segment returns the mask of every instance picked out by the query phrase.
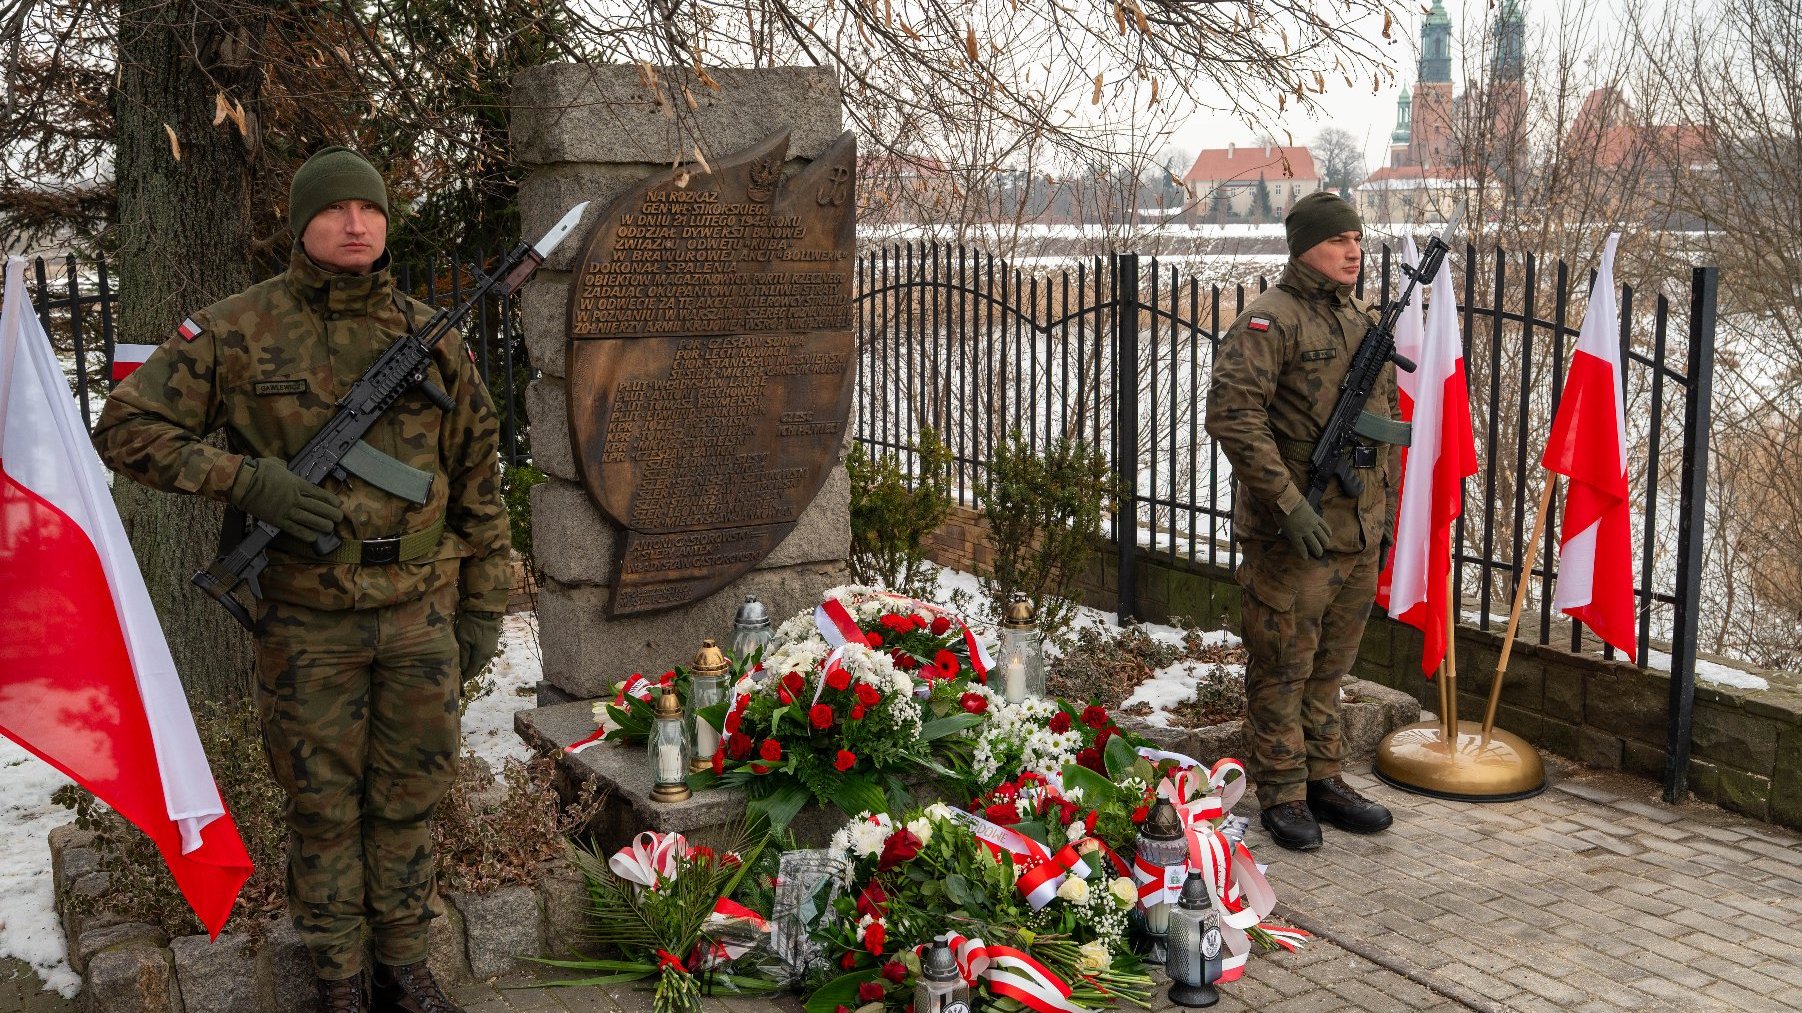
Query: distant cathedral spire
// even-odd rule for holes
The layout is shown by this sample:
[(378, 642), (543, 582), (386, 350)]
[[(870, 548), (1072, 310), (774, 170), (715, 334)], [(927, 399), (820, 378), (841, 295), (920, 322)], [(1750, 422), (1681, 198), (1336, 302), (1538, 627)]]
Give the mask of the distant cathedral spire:
[(1422, 32), (1422, 50), (1419, 79), (1423, 83), (1451, 83), (1451, 20), (1442, 0), (1434, 0)]
[(1520, 81), (1522, 77), (1524, 52), (1525, 18), (1518, 0), (1503, 0), (1492, 28), (1491, 63), (1489, 77), (1491, 82)]

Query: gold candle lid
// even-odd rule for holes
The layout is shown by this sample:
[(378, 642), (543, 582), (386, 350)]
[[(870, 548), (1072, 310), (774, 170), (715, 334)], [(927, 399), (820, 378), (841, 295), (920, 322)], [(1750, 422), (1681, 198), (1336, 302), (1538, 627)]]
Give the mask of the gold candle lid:
[(693, 661), (692, 674), (699, 676), (723, 676), (729, 672), (730, 666), (725, 654), (717, 645), (715, 640), (709, 638), (704, 640)]
[(1018, 630), (1031, 629), (1036, 626), (1036, 616), (1031, 601), (1017, 591), (1013, 599), (1008, 603), (1003, 624), (1004, 628)]
[(654, 716), (659, 719), (674, 718), (681, 718), (683, 714), (682, 704), (673, 690), (667, 688), (658, 693), (654, 706)]

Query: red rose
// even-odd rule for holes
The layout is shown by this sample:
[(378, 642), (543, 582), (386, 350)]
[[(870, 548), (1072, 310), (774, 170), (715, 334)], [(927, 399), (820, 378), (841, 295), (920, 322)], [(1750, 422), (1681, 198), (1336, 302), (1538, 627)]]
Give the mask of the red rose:
[[(867, 981), (859, 985), (858, 996), (860, 1002), (870, 1002), (879, 1001), (884, 998), (885, 990), (882, 985), (874, 981)], [(875, 936), (877, 941), (872, 952), (880, 952), (880, 947), (882, 932), (881, 925), (872, 925), (866, 934), (866, 946), (870, 945), (869, 940), (871, 936)]]
[(723, 746), (718, 748), (712, 758), (712, 769), (716, 776), (724, 774), (724, 766), (725, 754)]
[(885, 892), (878, 882), (871, 881), (859, 895), (856, 905), (856, 911), (861, 916), (868, 916), (874, 919), (884, 917), (886, 913), (886, 905), (887, 897)]
[(937, 667), (947, 678), (954, 677), (963, 666), (958, 656), (948, 649), (940, 649), (935, 656), (934, 663)]
[(1131, 815), (1132, 822), (1136, 824), (1142, 824), (1146, 819), (1148, 815), (1149, 807), (1145, 805), (1140, 805), (1134, 809)]
[(907, 971), (904, 965), (896, 961), (891, 961), (884, 965), (880, 973), (882, 977), (897, 985), (902, 984), (907, 976)]
[(833, 724), (834, 716), (832, 709), (828, 704), (814, 704), (809, 711), (809, 720), (814, 728), (823, 730), (829, 728)]
[(850, 771), (857, 761), (856, 755), (849, 750), (838, 749), (834, 765), (837, 770), (841, 772)]
[(730, 758), (736, 761), (742, 761), (748, 759), (752, 751), (750, 739), (743, 735), (734, 735), (729, 740), (728, 747)]
[(861, 703), (853, 707), (850, 716), (852, 720), (856, 721), (861, 720), (865, 717), (867, 710)]
[(866, 644), (872, 649), (880, 649), (882, 645), (882, 637), (880, 633), (876, 632), (871, 632), (865, 635)]
[(912, 860), (919, 853), (922, 843), (910, 830), (902, 829), (890, 835), (884, 844), (879, 859), (879, 871), (885, 871), (899, 864)]
[(1013, 803), (1003, 802), (997, 802), (984, 808), (984, 816), (992, 822), (1001, 825), (1011, 825), (1018, 822), (1018, 813)]
[[(883, 951), (883, 947), (886, 936), (886, 929), (881, 923), (877, 922), (872, 924), (865, 930), (864, 941), (866, 950), (873, 955), (880, 955)], [(882, 987), (872, 982), (867, 982), (859, 988), (861, 997), (864, 989), (874, 987), (877, 995), (865, 999), (880, 999), (882, 995)]]
[(776, 739), (766, 738), (762, 743), (759, 749), (760, 758), (770, 763), (779, 762), (782, 758), (782, 746)]
[(950, 620), (944, 616), (937, 616), (932, 619), (930, 626), (930, 631), (932, 635), (937, 636), (943, 635), (950, 627)]
[(1073, 724), (1069, 714), (1060, 710), (1050, 719), (1049, 730), (1055, 734), (1062, 734), (1068, 732)]
[(919, 666), (917, 659), (903, 651), (897, 650), (890, 655), (896, 667), (903, 671), (911, 671)]
[(1077, 807), (1072, 803), (1067, 800), (1061, 799), (1056, 801), (1060, 811), (1060, 822), (1067, 824), (1074, 820), (1077, 812)]
[(875, 687), (866, 683), (859, 683), (855, 690), (856, 699), (866, 707), (875, 707), (881, 700), (881, 692)]
[(960, 699), (960, 704), (965, 711), (974, 714), (985, 714), (988, 708), (988, 700), (980, 694), (973, 692), (965, 692)]
[(847, 670), (840, 666), (835, 665), (826, 675), (826, 684), (833, 690), (842, 691), (848, 688), (850, 681), (850, 676)]
[(1099, 730), (1109, 723), (1109, 717), (1105, 709), (1096, 705), (1088, 705), (1082, 713), (1081, 719), (1084, 724), (1091, 728)]
[(794, 703), (794, 696), (786, 686), (778, 686), (777, 695), (780, 703), (785, 706)]
[(741, 727), (743, 717), (742, 712), (735, 710), (728, 713), (724, 720), (724, 730), (728, 735), (738, 733)]
[(1105, 773), (1099, 751), (1092, 747), (1079, 750), (1075, 757), (1078, 764), (1100, 773)]
[(792, 695), (800, 695), (805, 687), (805, 678), (798, 672), (791, 671), (783, 676), (781, 683), (782, 687), (787, 689)]

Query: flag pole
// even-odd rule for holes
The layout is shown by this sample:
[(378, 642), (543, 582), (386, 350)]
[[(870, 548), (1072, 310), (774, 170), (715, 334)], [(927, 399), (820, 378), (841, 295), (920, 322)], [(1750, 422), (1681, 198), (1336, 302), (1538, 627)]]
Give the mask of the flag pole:
[[(1517, 632), (1532, 568), (1537, 559), (1539, 546), (1545, 527), (1557, 480), (1556, 473), (1548, 471), (1538, 506), (1538, 511), (1531, 537), (1528, 541), (1529, 554), (1522, 562), (1516, 577), (1515, 592), (1508, 625), (1500, 650), (1481, 731), (1483, 741), (1488, 742), (1493, 732), (1505, 673)], [(1548, 579), (1541, 584), (1550, 584)]]
[[(1442, 663), (1444, 683), (1443, 692), (1446, 699), (1447, 746), (1455, 753), (1459, 744), (1459, 728), (1456, 677), (1456, 660), (1457, 598), (1449, 592), (1446, 596), (1446, 653)], [(1448, 591), (1456, 586), (1452, 578), (1452, 568), (1448, 567), (1447, 580)]]

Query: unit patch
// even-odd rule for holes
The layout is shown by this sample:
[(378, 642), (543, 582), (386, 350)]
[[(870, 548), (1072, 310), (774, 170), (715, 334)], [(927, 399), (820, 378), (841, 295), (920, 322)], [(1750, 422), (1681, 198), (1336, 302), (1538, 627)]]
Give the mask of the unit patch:
[(1268, 318), (1253, 316), (1248, 319), (1247, 328), (1252, 331), (1264, 332), (1269, 330), (1271, 322)]
[(190, 318), (186, 318), (178, 328), (178, 334), (186, 341), (194, 341), (204, 330)]

